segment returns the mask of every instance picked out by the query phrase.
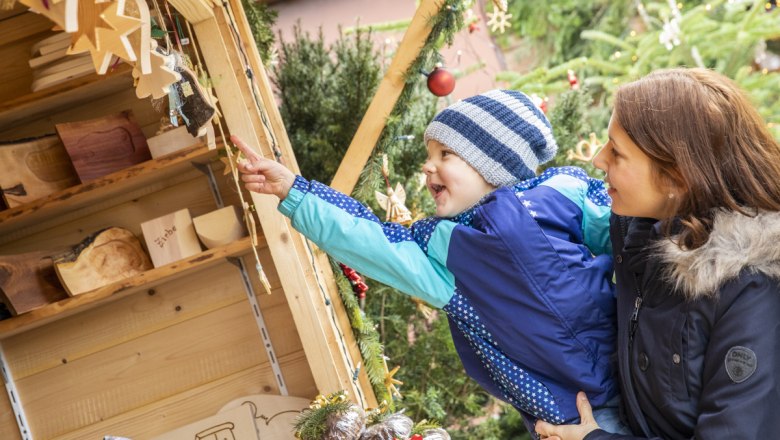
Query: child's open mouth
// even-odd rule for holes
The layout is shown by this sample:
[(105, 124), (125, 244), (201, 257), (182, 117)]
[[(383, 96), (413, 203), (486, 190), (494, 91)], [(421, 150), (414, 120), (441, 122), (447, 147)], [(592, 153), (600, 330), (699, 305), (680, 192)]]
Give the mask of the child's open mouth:
[(430, 182), (429, 187), (429, 188), (435, 200), (446, 188), (444, 185), (435, 184)]

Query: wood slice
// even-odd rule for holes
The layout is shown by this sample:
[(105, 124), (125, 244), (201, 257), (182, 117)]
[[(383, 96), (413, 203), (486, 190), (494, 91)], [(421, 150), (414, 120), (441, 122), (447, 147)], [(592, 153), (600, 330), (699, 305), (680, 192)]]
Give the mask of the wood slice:
[(234, 206), (228, 206), (197, 217), (193, 219), (195, 230), (202, 243), (209, 249), (228, 244), (245, 236), (246, 232), (243, 223), (240, 219)]
[(128, 110), (120, 113), (90, 120), (58, 124), (54, 125), (73, 163), (77, 173), (82, 182), (92, 180), (125, 168), (151, 159), (145, 136), (133, 117), (132, 112)]
[[(36, 92), (40, 90), (60, 84), (82, 76), (85, 76), (94, 73), (94, 69), (90, 57), (86, 57), (88, 62), (85, 64), (77, 64), (68, 68), (61, 70), (35, 78), (31, 85), (31, 91)], [(50, 67), (57, 68), (56, 64)]]
[(50, 250), (29, 253), (0, 256), (0, 299), (14, 316), (46, 305), (69, 297), (58, 280)]
[(160, 267), (193, 255), (200, 253), (202, 250), (193, 226), (192, 218), (188, 209), (184, 209), (142, 223), (141, 227), (154, 267)]
[(54, 257), (54, 266), (58, 277), (69, 295), (74, 296), (138, 274), (153, 268), (149, 258), (143, 250), (139, 241), (130, 231), (117, 227), (111, 227), (95, 233), (88, 237), (69, 251)]
[(79, 181), (70, 159), (62, 144), (57, 136), (52, 135), (46, 137), (14, 143), (0, 145), (0, 189), (5, 204), (11, 208), (24, 204), (62, 189), (77, 185)]

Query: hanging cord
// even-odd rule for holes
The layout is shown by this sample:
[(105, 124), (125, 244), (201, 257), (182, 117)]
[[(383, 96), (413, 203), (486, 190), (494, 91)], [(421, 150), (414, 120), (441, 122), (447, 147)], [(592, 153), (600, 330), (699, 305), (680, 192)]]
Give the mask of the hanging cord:
[(181, 45), (180, 37), (176, 27), (176, 24), (171, 13), (169, 5), (167, 0), (163, 0), (168, 18), (170, 21), (173, 28), (173, 31), (178, 51), (181, 53), (183, 53)]
[[(249, 81), (254, 101), (258, 111), (260, 112), (262, 122), (270, 136), (272, 149), (277, 161), (281, 163), (282, 154), (277, 145), (273, 130), (270, 125), (258, 94), (257, 86), (254, 80), (254, 76), (243, 48), (243, 42), (237, 29), (232, 12), (227, 2), (223, 0), (222, 5), (227, 15), (234, 40), (234, 44), (239, 48), (244, 64), (245, 73)], [(360, 366), (356, 368), (353, 366), (351, 357), (337, 318), (329, 297), (320, 278), (317, 270), (313, 270), (317, 286), (324, 301), (330, 312), (330, 316), (338, 337), (338, 342), (345, 355), (349, 370), (353, 373), (352, 378), (353, 382), (357, 382)], [(312, 266), (316, 268), (316, 263), (315, 254), (310, 245), (309, 240), (304, 238), (304, 242), (308, 251), (311, 261)], [(360, 402), (366, 402), (365, 398), (360, 387), (355, 387)], [(233, 167), (233, 161), (230, 159), (231, 167)], [(220, 124), (220, 132), (222, 132), (222, 128)], [(234, 169), (234, 173), (238, 172)], [(238, 184), (237, 176), (236, 183)]]
[[(268, 278), (263, 269), (257, 249), (258, 243), (256, 222), (252, 213), (254, 206), (249, 204), (245, 199), (241, 189), (239, 174), (236, 164), (238, 158), (231, 148), (220, 117), (215, 117), (216, 124), (221, 137), (223, 141), (231, 173), (241, 205), (245, 224), (250, 234), (252, 245), (252, 249), (255, 260), (257, 273), (262, 284), (267, 294), (271, 294), (271, 287)], [(198, 46), (189, 22), (185, 21), (192, 46), (195, 53), (198, 68), (210, 78), (209, 74), (199, 55), (200, 50)], [(216, 109), (216, 103), (212, 101), (211, 93), (206, 93), (206, 98), (210, 105)]]
[(277, 162), (282, 163), (282, 155), (277, 143), (274, 133), (270, 126), (265, 110), (261, 104), (261, 100), (258, 95), (257, 85), (247, 56), (244, 50), (243, 42), (237, 29), (232, 11), (226, 1), (223, 0), (222, 5), (226, 12), (233, 37), (243, 60), (244, 70), (249, 82), (252, 93), (258, 112), (260, 113), (262, 122), (270, 136), (272, 150)]
[(172, 44), (167, 26), (163, 15), (161, 11), (157, 0), (152, 0), (156, 15), (160, 26), (163, 31), (165, 36), (164, 36), (166, 44), (166, 55), (171, 53), (170, 51)]

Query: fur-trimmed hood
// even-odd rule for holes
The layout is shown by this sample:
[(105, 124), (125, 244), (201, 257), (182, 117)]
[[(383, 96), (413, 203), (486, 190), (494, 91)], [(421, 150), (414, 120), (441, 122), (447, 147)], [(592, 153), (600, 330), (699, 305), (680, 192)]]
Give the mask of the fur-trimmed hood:
[(708, 241), (699, 248), (692, 250), (683, 250), (670, 240), (660, 240), (656, 249), (667, 266), (667, 275), (678, 291), (683, 292), (688, 299), (695, 299), (717, 295), (718, 289), (726, 282), (737, 277), (743, 269), (748, 268), (754, 272), (759, 272), (774, 278), (780, 278), (780, 212), (767, 212), (751, 217), (735, 212), (722, 211), (715, 216), (712, 231)]

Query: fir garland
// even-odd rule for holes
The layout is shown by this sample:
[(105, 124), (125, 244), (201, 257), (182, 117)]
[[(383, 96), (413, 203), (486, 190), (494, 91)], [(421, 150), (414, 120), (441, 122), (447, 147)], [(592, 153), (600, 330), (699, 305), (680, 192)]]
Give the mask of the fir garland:
[(405, 85), (390, 115), (371, 158), (362, 172), (357, 186), (353, 194), (357, 198), (363, 200), (369, 200), (373, 198), (374, 191), (382, 188), (383, 179), (381, 174), (382, 154), (393, 156), (392, 151), (398, 144), (397, 140), (408, 134), (404, 132), (404, 117), (416, 91), (424, 82), (422, 73), (432, 70), (435, 64), (443, 60), (438, 51), (444, 44), (451, 45), (457, 32), (464, 27), (463, 11), (470, 6), (471, 1), (457, 0), (445, 0), (438, 13), (430, 18), (431, 31), (418, 55), (404, 75), (404, 81)]
[[(405, 85), (388, 120), (371, 158), (361, 174), (360, 181), (354, 192), (355, 197), (364, 201), (373, 199), (374, 190), (385, 187), (381, 170), (383, 153), (390, 153), (401, 145), (397, 140), (405, 135), (404, 116), (418, 88), (424, 83), (422, 71), (431, 70), (436, 63), (442, 61), (438, 51), (444, 43), (451, 45), (457, 32), (464, 26), (463, 11), (469, 2), (458, 0), (446, 0), (437, 14), (430, 18), (431, 31), (417, 57), (404, 75)], [(342, 275), (336, 275), (339, 292), (345, 307), (363, 359), (363, 366), (379, 402), (386, 401), (392, 412), (395, 407), (391, 396), (384, 387), (385, 374), (383, 361), (384, 351), (375, 325), (361, 310), (348, 280)], [(341, 270), (334, 263), (333, 274), (341, 274)]]

